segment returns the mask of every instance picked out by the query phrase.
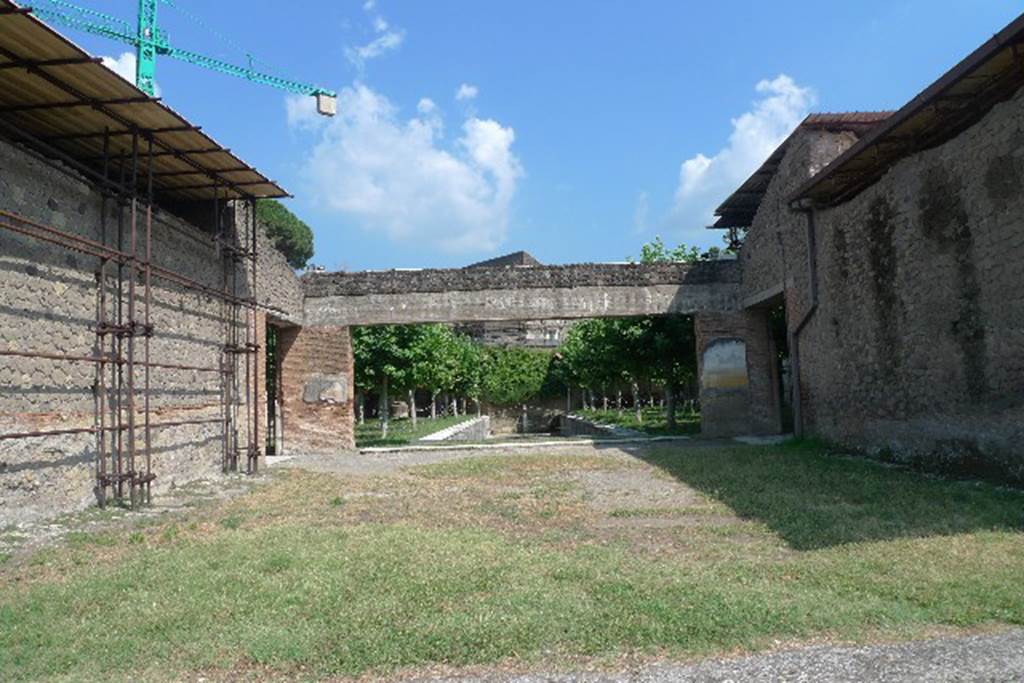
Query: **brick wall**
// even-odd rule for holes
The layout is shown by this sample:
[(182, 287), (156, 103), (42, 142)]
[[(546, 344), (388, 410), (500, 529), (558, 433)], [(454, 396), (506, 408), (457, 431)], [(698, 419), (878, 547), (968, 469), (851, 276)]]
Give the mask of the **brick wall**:
[[(811, 433), (938, 469), (962, 470), (1024, 480), (1024, 191), (1024, 91), (995, 107), (981, 121), (945, 144), (901, 160), (878, 182), (846, 203), (816, 213), (819, 306), (800, 338), (801, 377), (805, 421)], [(742, 254), (745, 296), (785, 282), (790, 329), (810, 307), (805, 216), (791, 211), (782, 199), (808, 174), (818, 158), (837, 153), (846, 144), (833, 135), (819, 133), (803, 136), (787, 155), (754, 222)]]
[(279, 348), (281, 363), (281, 386), (286, 452), (334, 452), (354, 448), (354, 394), (352, 345), (349, 328), (340, 326), (328, 327), (287, 327), (279, 332)]
[(766, 315), (763, 310), (732, 313), (708, 313), (695, 316), (696, 348), (700, 389), (702, 435), (712, 437), (743, 435), (777, 434), (781, 429), (777, 382)]

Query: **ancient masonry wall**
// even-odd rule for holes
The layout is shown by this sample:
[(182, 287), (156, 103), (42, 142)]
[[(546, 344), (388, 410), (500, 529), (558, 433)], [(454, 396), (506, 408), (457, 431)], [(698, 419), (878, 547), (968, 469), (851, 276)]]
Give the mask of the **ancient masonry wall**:
[(290, 452), (334, 452), (355, 448), (354, 431), (354, 367), (350, 330), (345, 326), (288, 327), (279, 332), (279, 347), (281, 355), (281, 388), (286, 449)]
[[(1024, 191), (1024, 90), (994, 107), (980, 122), (940, 146), (901, 160), (878, 182), (845, 204), (815, 213), (819, 306), (801, 336), (800, 348), (804, 414), (812, 433), (891, 457), (941, 470), (985, 474), (1024, 481)], [(805, 218), (779, 202), (762, 206), (743, 250), (746, 297), (785, 281), (787, 310), (791, 330), (809, 308)], [(807, 175), (816, 153), (841, 147), (820, 136), (803, 136), (801, 147), (790, 152), (776, 180), (780, 197)]]
[(774, 434), (781, 432), (780, 408), (773, 360), (774, 356), (764, 310), (743, 312), (698, 314), (694, 319), (700, 388), (702, 435), (709, 437)]
[[(98, 281), (99, 259), (0, 229), (0, 343), (5, 349), (85, 356), (98, 354), (96, 324), (100, 295)], [(0, 442), (0, 523), (92, 505), (97, 445), (92, 433)], [(109, 245), (117, 245), (118, 212), (123, 211), (123, 246), (128, 251), (128, 212), (109, 200), (106, 235), (101, 234), (101, 197), (89, 184), (44, 163), (15, 146), (0, 141), (0, 209)], [(94, 364), (0, 356), (0, 433), (93, 426), (97, 376)], [(156, 362), (218, 368), (227, 334), (222, 301), (153, 278), (151, 358)], [(177, 426), (153, 430), (153, 467), (156, 490), (220, 471), (222, 425), (218, 423)], [(153, 262), (218, 290), (223, 289), (224, 265), (211, 233), (159, 209), (153, 214)], [(153, 423), (220, 417), (221, 382), (217, 373), (182, 370), (152, 369), (150, 397)], [(261, 256), (260, 302), (281, 319), (301, 320), (301, 289), (281, 256), (274, 252)], [(240, 295), (249, 293), (248, 271), (237, 271)], [(106, 290), (108, 315), (116, 315), (112, 305), (115, 284)], [(140, 403), (142, 369), (136, 371)], [(243, 405), (247, 394), (243, 385), (238, 389)], [(116, 265), (107, 268), (116, 283)], [(109, 412), (114, 393), (105, 396)]]

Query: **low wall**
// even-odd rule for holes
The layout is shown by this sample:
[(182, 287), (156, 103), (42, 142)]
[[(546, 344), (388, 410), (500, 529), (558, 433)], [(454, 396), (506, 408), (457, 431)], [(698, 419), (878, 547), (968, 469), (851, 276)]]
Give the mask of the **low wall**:
[(562, 436), (594, 436), (617, 437), (634, 437), (643, 435), (636, 431), (613, 425), (603, 424), (594, 422), (580, 416), (570, 414), (561, 416), (559, 420), (559, 431)]
[(483, 441), (490, 435), (490, 416), (481, 416), (449, 427), (423, 437), (418, 441), (428, 443), (446, 441)]

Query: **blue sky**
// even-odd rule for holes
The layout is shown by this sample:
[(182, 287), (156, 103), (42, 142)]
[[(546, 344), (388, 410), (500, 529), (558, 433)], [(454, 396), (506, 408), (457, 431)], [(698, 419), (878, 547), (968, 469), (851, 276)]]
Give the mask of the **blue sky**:
[[(330, 269), (455, 266), (523, 248), (547, 263), (621, 260), (659, 233), (668, 241), (707, 246), (720, 243), (719, 233), (704, 229), (712, 210), (808, 112), (897, 108), (1024, 10), (1020, 0), (942, 0), (830, 2), (687, 2), (540, 1), (494, 2), (383, 0), (218, 1), (174, 0), (177, 9), (161, 4), (160, 18), (175, 45), (239, 60), (246, 49), (284, 75), (339, 90), (340, 115), (329, 120), (311, 116), (308, 100), (169, 60), (159, 61), (157, 79), (165, 101), (297, 196), (287, 204), (315, 229), (316, 262)], [(81, 4), (134, 20), (134, 0), (78, 0)], [(94, 53), (119, 57), (124, 49), (104, 39), (68, 32)]]

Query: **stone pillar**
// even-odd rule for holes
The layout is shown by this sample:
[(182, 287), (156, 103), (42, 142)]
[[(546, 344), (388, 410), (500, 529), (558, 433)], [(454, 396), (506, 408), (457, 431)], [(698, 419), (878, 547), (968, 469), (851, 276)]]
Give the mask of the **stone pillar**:
[(331, 453), (354, 448), (354, 385), (352, 348), (350, 330), (346, 325), (309, 327), (282, 328), (278, 333), (284, 450), (290, 454), (307, 452), (320, 453)]
[(695, 324), (703, 435), (713, 437), (776, 434), (781, 431), (781, 415), (775, 383), (774, 361), (766, 311), (751, 310), (728, 313), (703, 313), (695, 315)]

